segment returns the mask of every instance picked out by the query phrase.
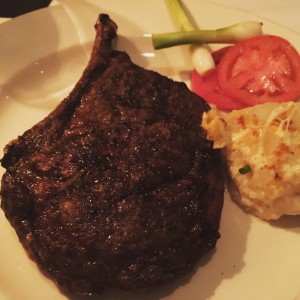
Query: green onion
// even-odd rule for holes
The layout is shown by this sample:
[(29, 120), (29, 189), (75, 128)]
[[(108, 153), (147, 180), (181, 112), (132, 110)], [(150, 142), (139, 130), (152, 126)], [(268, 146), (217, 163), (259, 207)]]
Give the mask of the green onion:
[(248, 165), (246, 165), (244, 166), (239, 169), (239, 173), (243, 175), (244, 175), (251, 171), (251, 167)]
[(205, 43), (235, 43), (242, 40), (250, 38), (255, 36), (262, 35), (262, 23), (258, 22), (251, 21), (247, 21), (229, 26), (229, 27), (220, 28), (215, 30), (192, 30), (181, 32), (174, 32), (154, 34), (152, 36), (152, 41), (154, 49), (160, 49), (175, 46), (189, 44), (197, 44), (197, 45)]
[(181, 0), (166, 0), (168, 7), (170, 13), (179, 26), (181, 31), (188, 31), (196, 29), (194, 27), (188, 18), (180, 1)]
[[(194, 66), (196, 70), (199, 74), (203, 74), (208, 71), (215, 68), (215, 64), (213, 58), (209, 49), (206, 45), (198, 45), (190, 48), (192, 61)], [(185, 31), (185, 32), (194, 30), (198, 29), (193, 26), (193, 25), (189, 19), (180, 1), (181, 0), (166, 0), (169, 11), (171, 15), (178, 25), (181, 31)]]

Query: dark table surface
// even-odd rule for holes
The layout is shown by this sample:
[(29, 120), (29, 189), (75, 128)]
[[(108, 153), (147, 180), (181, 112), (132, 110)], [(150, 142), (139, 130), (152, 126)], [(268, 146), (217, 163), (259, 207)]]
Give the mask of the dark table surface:
[(38, 9), (46, 7), (50, 4), (52, 0), (0, 0), (0, 17), (7, 18), (12, 18)]

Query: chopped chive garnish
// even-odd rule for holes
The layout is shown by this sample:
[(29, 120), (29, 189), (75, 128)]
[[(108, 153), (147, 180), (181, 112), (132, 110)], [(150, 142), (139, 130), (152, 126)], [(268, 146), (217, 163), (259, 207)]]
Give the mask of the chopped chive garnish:
[(248, 165), (246, 165), (244, 166), (239, 169), (239, 173), (243, 175), (246, 174), (251, 171), (251, 167)]

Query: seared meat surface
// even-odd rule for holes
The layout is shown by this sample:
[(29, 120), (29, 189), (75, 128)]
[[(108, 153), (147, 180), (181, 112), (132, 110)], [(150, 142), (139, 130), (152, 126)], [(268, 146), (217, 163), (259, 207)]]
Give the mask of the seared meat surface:
[(171, 281), (189, 272), (202, 255), (214, 247), (219, 236), (218, 232), (223, 201), (223, 180), (220, 165), (220, 153), (212, 148), (200, 126), (202, 113), (210, 108), (203, 100), (188, 90), (185, 84), (177, 82), (133, 64), (126, 53), (112, 49), (111, 42), (116, 35), (117, 25), (106, 15), (100, 15), (96, 25), (97, 36), (90, 60), (81, 78), (69, 96), (47, 117), (6, 146), (1, 162), (6, 171), (2, 179), (1, 192), (1, 206), (27, 252), (45, 274), (55, 281), (62, 291), (69, 293), (101, 293), (105, 287), (132, 290), (157, 286)]

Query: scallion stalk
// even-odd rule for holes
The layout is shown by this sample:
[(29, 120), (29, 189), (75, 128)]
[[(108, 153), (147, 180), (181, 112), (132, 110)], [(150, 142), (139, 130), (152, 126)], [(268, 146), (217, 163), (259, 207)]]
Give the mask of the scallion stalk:
[(182, 32), (174, 32), (155, 34), (152, 35), (152, 39), (153, 45), (155, 49), (160, 49), (175, 46), (189, 44), (217, 43), (235, 43), (242, 40), (250, 38), (255, 36), (262, 35), (262, 23), (258, 22), (251, 21), (247, 21), (229, 26), (229, 27), (220, 28), (215, 30), (193, 30)]
[(180, 31), (167, 33), (155, 34), (152, 35), (152, 41), (154, 49), (159, 49), (181, 45), (190, 44), (194, 46), (190, 48), (193, 65), (199, 74), (203, 74), (209, 70), (214, 68), (215, 64), (208, 46), (205, 44), (220, 43), (234, 43), (255, 36), (262, 35), (262, 23), (250, 21), (240, 23), (227, 27), (214, 30), (199, 30), (193, 26), (192, 22), (189, 19), (180, 1), (181, 0), (166, 0), (169, 11), (171, 15), (179, 26)]
[[(199, 74), (203, 74), (209, 70), (214, 68), (215, 64), (210, 51), (207, 45), (199, 45), (191, 48), (191, 55), (194, 67)], [(166, 0), (169, 11), (171, 15), (178, 25), (181, 31), (186, 32), (196, 30), (192, 23), (189, 19), (184, 9), (180, 0)], [(154, 40), (152, 35), (154, 48), (157, 49), (155, 45), (157, 41), (156, 38)]]

